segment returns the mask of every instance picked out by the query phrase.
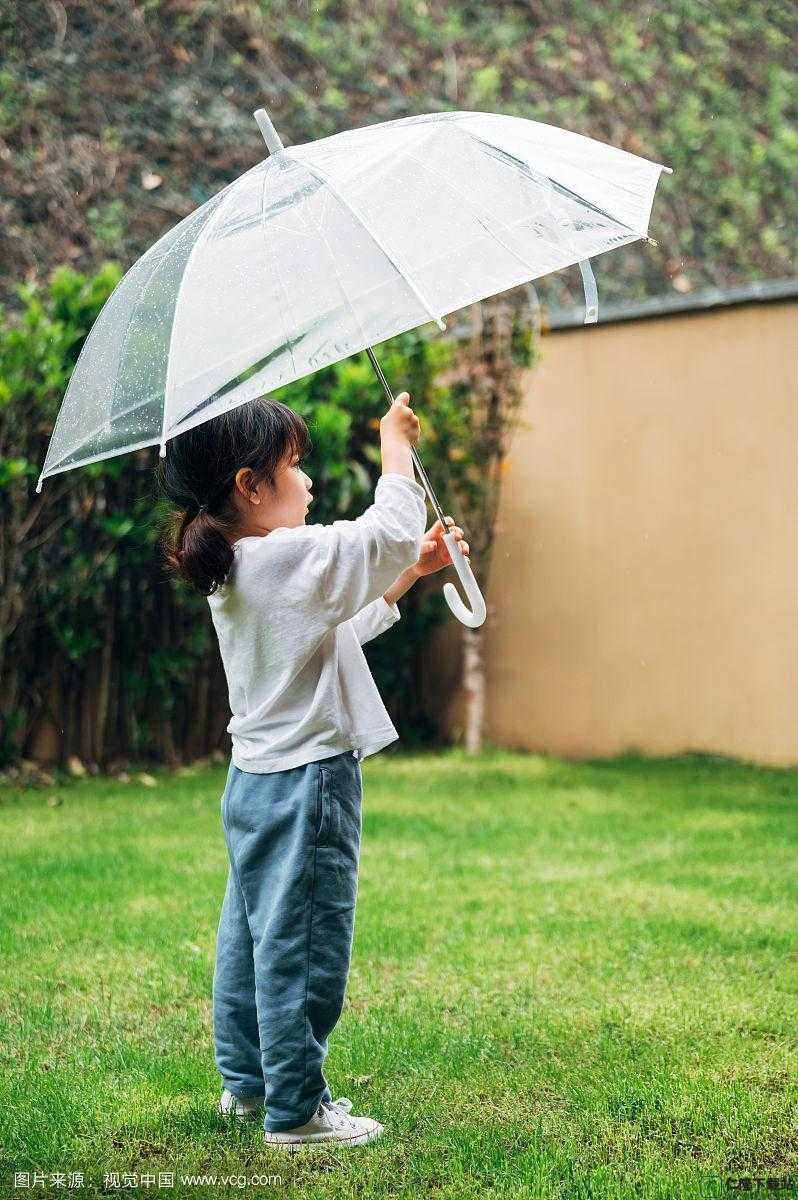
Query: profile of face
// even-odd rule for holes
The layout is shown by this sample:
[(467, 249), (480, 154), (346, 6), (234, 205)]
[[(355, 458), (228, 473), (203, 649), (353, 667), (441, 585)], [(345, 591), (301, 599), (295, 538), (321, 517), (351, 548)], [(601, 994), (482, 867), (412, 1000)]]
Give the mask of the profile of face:
[(282, 527), (296, 527), (304, 524), (312, 498), (312, 479), (299, 467), (299, 456), (294, 452), (285, 458), (275, 471), (274, 487), (270, 488), (267, 482), (262, 482), (252, 489), (246, 468), (236, 474), (235, 502), (241, 514), (241, 528), (237, 536), (265, 536), (274, 529)]

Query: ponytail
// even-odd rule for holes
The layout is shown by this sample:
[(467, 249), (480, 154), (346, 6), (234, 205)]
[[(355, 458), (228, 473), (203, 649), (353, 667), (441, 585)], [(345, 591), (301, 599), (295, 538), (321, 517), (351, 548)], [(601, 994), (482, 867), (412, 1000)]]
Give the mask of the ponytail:
[(161, 543), (163, 553), (168, 568), (178, 574), (198, 592), (206, 596), (214, 592), (219, 585), (225, 581), (233, 562), (234, 556), (232, 544), (223, 531), (228, 527), (227, 523), (209, 513), (204, 506), (193, 513), (187, 511), (182, 517), (178, 513), (172, 516), (166, 534)]

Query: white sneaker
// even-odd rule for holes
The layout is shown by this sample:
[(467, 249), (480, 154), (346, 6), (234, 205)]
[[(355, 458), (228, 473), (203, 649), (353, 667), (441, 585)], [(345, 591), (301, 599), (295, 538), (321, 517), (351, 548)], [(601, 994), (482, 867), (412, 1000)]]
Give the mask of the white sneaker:
[(223, 1116), (235, 1116), (241, 1120), (253, 1119), (260, 1116), (264, 1103), (264, 1098), (259, 1096), (247, 1097), (239, 1097), (225, 1088), (222, 1093), (219, 1105), (219, 1113)]
[(313, 1117), (306, 1124), (284, 1131), (265, 1131), (265, 1142), (289, 1151), (316, 1148), (331, 1144), (337, 1145), (342, 1144), (353, 1145), (369, 1142), (382, 1134), (384, 1127), (374, 1119), (363, 1116), (350, 1116), (352, 1101), (344, 1097), (334, 1101), (328, 1102), (322, 1101)]

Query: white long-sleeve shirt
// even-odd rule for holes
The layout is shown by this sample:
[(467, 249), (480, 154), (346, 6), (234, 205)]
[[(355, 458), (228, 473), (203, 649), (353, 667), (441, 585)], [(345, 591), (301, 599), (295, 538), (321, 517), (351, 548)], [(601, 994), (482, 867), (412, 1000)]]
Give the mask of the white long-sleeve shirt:
[(385, 602), (383, 594), (401, 573), (417, 560), (426, 523), (425, 492), (420, 482), (390, 471), (379, 476), (372, 504), (357, 520), (276, 528), (268, 534), (244, 537), (233, 544), (234, 560), (226, 581), (207, 597), (218, 638), (229, 692), (233, 762), (240, 770), (264, 774), (284, 770), (353, 748), (363, 759), (398, 738), (360, 647), (400, 618), (399, 606)]

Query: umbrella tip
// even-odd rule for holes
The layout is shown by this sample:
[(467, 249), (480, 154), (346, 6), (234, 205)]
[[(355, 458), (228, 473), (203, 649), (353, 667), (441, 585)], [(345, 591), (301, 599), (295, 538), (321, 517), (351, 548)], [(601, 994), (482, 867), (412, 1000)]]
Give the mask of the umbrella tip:
[(35, 490), (37, 495), (41, 493), (43, 480), (43, 476), (40, 476)]
[(252, 113), (259, 127), (270, 154), (275, 154), (284, 149), (283, 143), (276, 131), (272, 122), (265, 109), (261, 108)]

